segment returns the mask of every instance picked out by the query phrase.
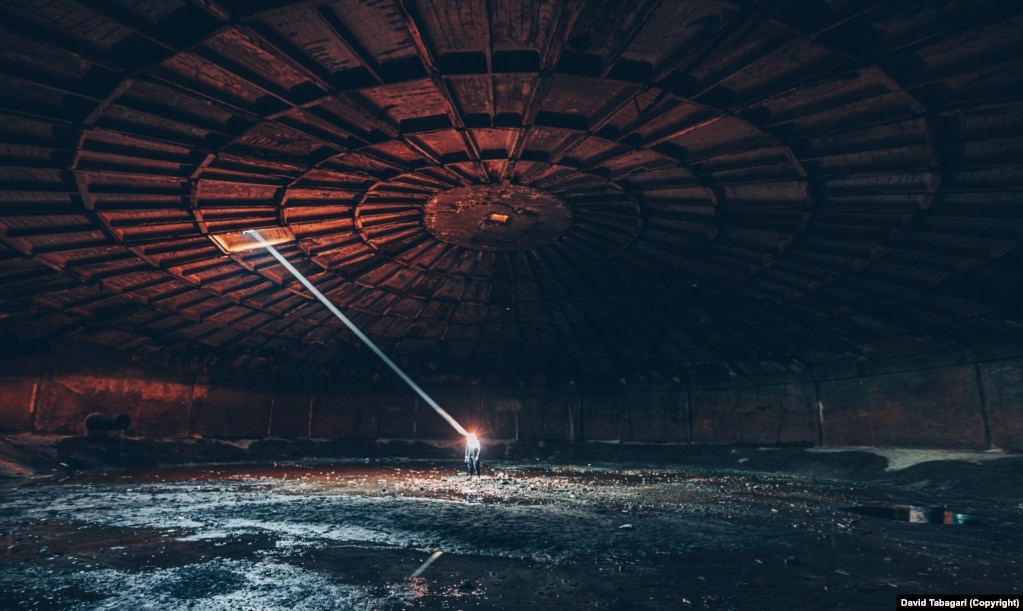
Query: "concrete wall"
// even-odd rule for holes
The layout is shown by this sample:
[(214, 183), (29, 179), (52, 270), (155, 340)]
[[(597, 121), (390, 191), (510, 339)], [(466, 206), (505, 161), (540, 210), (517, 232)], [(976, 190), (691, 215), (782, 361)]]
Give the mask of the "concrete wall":
[[(569, 386), (504, 389), (470, 386), (428, 388), (433, 398), (467, 428), (495, 440), (695, 444), (914, 447), (1023, 450), (1023, 357), (993, 361), (951, 364), (913, 370), (719, 388), (686, 389), (677, 384), (639, 386), (611, 384), (603, 388)], [(359, 389), (325, 383), (308, 384), (254, 377), (223, 377), (159, 371), (48, 357), (36, 357), (8, 364), (0, 372), (0, 433), (85, 435), (84, 419), (91, 413), (127, 413), (133, 420), (125, 435), (141, 437), (298, 438), (339, 438), (445, 440), (457, 438), (451, 427), (427, 405), (397, 381), (384, 381)]]

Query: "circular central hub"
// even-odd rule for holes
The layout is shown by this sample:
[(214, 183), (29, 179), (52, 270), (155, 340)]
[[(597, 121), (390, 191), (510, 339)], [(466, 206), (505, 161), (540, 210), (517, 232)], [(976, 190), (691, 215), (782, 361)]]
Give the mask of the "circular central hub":
[(568, 205), (558, 197), (548, 192), (517, 185), (474, 185), (444, 191), (432, 197), (424, 206), (424, 222), (426, 229), (438, 239), (472, 249), (500, 251), (526, 250), (551, 243), (561, 237), (572, 224), (572, 213)]

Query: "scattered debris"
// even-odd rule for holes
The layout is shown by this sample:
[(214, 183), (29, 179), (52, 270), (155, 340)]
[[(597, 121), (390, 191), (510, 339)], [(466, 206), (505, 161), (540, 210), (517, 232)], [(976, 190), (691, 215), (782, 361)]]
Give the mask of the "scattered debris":
[[(155, 601), (170, 608), (282, 608), (291, 606), (276, 592), (327, 592), (339, 602), (316, 593), (299, 606), (315, 611), (337, 608), (481, 608), (519, 603), (544, 607), (617, 608), (759, 608), (759, 583), (780, 583), (771, 596), (787, 608), (884, 607), (892, 591), (862, 585), (912, 583), (914, 588), (980, 590), (1016, 582), (1019, 570), (1005, 550), (1023, 546), (1023, 537), (1013, 520), (1020, 499), (957, 501), (965, 509), (997, 519), (978, 532), (991, 543), (982, 547), (946, 528), (912, 528), (881, 520), (836, 520), (844, 506), (899, 497), (891, 487), (757, 473), (724, 473), (686, 469), (505, 464), (491, 476), (466, 482), (457, 465), (354, 463), (319, 467), (297, 464), (85, 473), (0, 488), (0, 530), (8, 547), (0, 564), (0, 608), (140, 608)], [(630, 531), (629, 536), (607, 537), (608, 517), (623, 513), (630, 518), (613, 529)], [(835, 587), (835, 575), (856, 576), (856, 582)], [(971, 572), (963, 567), (964, 557), (984, 570)], [(680, 599), (678, 587), (697, 588)], [(922, 497), (919, 487), (899, 491)], [(443, 564), (426, 569), (443, 552)]]

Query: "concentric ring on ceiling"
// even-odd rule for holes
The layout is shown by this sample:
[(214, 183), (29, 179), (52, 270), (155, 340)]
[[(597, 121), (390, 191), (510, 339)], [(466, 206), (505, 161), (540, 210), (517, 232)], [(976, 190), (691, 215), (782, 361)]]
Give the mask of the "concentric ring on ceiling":
[(549, 244), (560, 238), (572, 225), (572, 210), (562, 199), (546, 191), (517, 185), (472, 185), (439, 192), (430, 198), (423, 207), (423, 224), (427, 231), (440, 240), (473, 249), (505, 251), (528, 250)]

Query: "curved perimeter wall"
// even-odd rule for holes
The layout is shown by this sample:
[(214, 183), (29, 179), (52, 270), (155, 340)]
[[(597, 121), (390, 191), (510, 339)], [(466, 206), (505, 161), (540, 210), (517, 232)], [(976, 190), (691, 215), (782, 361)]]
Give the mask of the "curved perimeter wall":
[[(853, 446), (1023, 450), (1023, 355), (994, 358), (959, 356), (940, 363), (892, 363), (867, 370), (861, 364), (796, 378), (702, 388), (678, 383), (638, 385), (613, 382), (603, 387), (564, 383), (508, 388), (466, 384), (426, 385), (431, 395), (464, 425), (494, 440), (692, 444), (739, 444), (844, 447)], [(86, 435), (84, 420), (91, 413), (126, 413), (133, 419), (126, 436), (164, 438), (350, 438), (428, 440), (452, 439), (457, 435), (440, 417), (396, 380), (387, 379), (358, 389), (321, 382), (311, 384), (252, 378), (96, 364), (93, 360), (47, 355), (0, 363), (0, 434)]]

